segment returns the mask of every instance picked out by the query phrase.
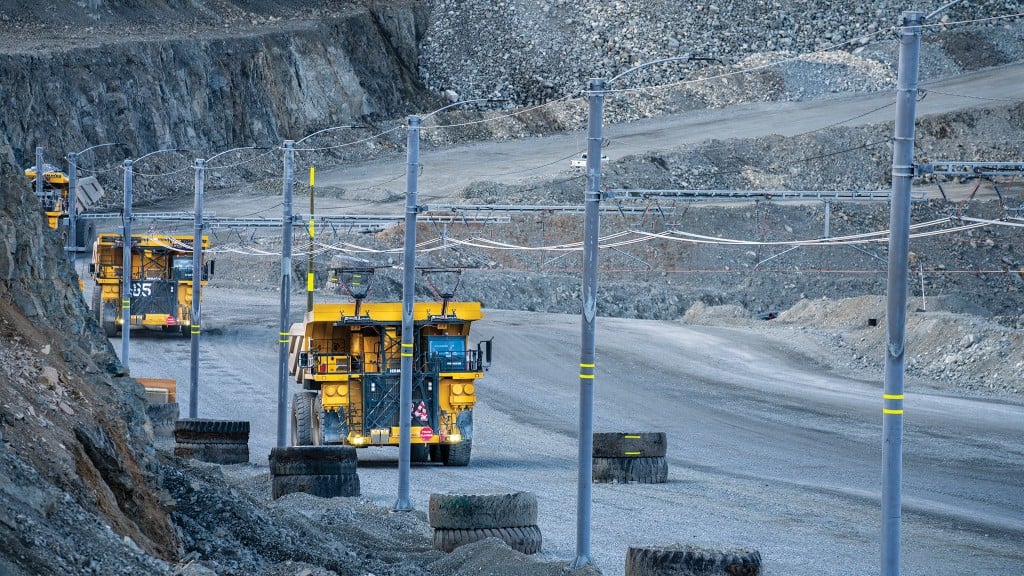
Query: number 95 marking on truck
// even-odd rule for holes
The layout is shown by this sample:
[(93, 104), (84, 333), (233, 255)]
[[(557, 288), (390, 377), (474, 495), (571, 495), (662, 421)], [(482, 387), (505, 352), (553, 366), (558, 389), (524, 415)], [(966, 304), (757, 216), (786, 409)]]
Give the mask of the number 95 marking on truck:
[(152, 282), (133, 282), (131, 285), (131, 297), (148, 297), (152, 295)]

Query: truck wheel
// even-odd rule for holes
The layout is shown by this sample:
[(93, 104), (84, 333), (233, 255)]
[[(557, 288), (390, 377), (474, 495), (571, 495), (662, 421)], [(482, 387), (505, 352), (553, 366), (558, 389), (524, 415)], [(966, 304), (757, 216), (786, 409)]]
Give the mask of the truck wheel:
[(662, 576), (676, 574), (694, 576), (715, 576), (728, 574), (734, 576), (756, 576), (760, 573), (761, 557), (757, 550), (742, 548), (720, 550), (687, 546), (675, 546), (671, 547), (628, 547), (625, 565), (625, 576)]
[(185, 442), (177, 441), (174, 448), (174, 454), (177, 456), (191, 458), (202, 461), (219, 464), (234, 464), (249, 463), (249, 452), (247, 443), (231, 442)]
[(593, 433), (593, 458), (644, 457), (662, 457), (666, 456), (667, 441), (665, 432), (642, 432), (638, 433)]
[(96, 225), (93, 221), (80, 218), (76, 224), (76, 232), (75, 247), (82, 248), (88, 249), (94, 243), (96, 236)]
[(441, 444), (431, 444), (428, 449), (429, 457), (430, 461), (435, 462), (442, 462)]
[(635, 457), (613, 458), (596, 458), (592, 459), (592, 481), (599, 483), (641, 483), (650, 484), (667, 482), (668, 466), (664, 457)]
[(488, 528), (510, 528), (537, 525), (537, 500), (535, 494), (528, 492), (512, 491), (475, 494), (460, 493), (430, 494), (428, 509), (429, 525), (434, 528), (461, 530)]
[(357, 457), (355, 447), (334, 445), (327, 446), (279, 447), (272, 448), (269, 458), (270, 469), (272, 476), (312, 476), (352, 474), (357, 472)]
[(310, 419), (311, 437), (312, 445), (317, 446), (324, 445), (322, 421), (323, 421), (323, 412), (321, 396), (321, 392), (315, 392), (310, 399)]
[(272, 494), (273, 500), (294, 492), (302, 492), (320, 497), (351, 497), (360, 495), (360, 484), (358, 475), (353, 473), (336, 475), (294, 475), (274, 476), (272, 480)]
[(294, 394), (292, 400), (291, 415), (292, 413), (291, 442), (293, 446), (313, 446), (311, 415), (310, 405), (311, 407), (310, 395), (308, 391), (303, 391)]
[(533, 554), (540, 551), (542, 542), (541, 532), (538, 526), (525, 526), (509, 528), (452, 529), (435, 529), (432, 542), (434, 549), (450, 552), (460, 546), (491, 537), (499, 538), (512, 548), (524, 554)]
[(92, 308), (98, 322), (104, 333), (109, 338), (117, 335), (116, 313), (111, 306), (105, 303), (102, 299), (102, 289), (98, 286), (94, 286), (92, 300)]
[(422, 444), (410, 444), (410, 461), (416, 463), (424, 463), (428, 461), (429, 455), (430, 445)]
[(463, 467), (468, 466), (471, 458), (472, 440), (464, 440), (457, 444), (443, 444), (440, 448), (440, 453), (443, 464), (447, 466)]

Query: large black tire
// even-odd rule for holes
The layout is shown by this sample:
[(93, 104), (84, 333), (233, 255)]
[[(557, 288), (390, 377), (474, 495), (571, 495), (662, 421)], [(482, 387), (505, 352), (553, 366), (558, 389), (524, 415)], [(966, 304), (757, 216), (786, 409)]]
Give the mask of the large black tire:
[(269, 458), (270, 470), (273, 476), (285, 476), (289, 475), (312, 476), (353, 474), (357, 472), (357, 460), (356, 449), (350, 446), (333, 445), (329, 446), (278, 447), (272, 448)]
[(110, 304), (105, 303), (102, 299), (102, 289), (98, 286), (93, 286), (92, 308), (98, 323), (108, 338), (116, 336), (118, 331), (116, 320), (116, 312)]
[(443, 461), (442, 457), (441, 444), (431, 444), (428, 451), (430, 461), (439, 463)]
[(217, 443), (213, 442), (206, 442), (194, 443), (177, 441), (173, 450), (175, 455), (218, 464), (234, 464), (247, 463), (249, 459), (248, 445), (244, 443), (234, 442)]
[(472, 440), (464, 440), (457, 444), (442, 444), (440, 447), (440, 452), (442, 463), (446, 466), (463, 467), (468, 466), (471, 458), (472, 444)]
[(311, 410), (311, 394), (307, 391), (303, 391), (294, 394), (292, 399), (291, 412), (291, 442), (293, 446), (313, 446), (313, 440)]
[(592, 481), (599, 483), (641, 483), (650, 484), (667, 482), (668, 466), (665, 457), (642, 458), (626, 457), (624, 458), (593, 458)]
[(272, 494), (273, 500), (294, 492), (302, 492), (320, 497), (351, 497), (360, 495), (360, 484), (358, 475), (354, 473), (346, 474), (316, 475), (296, 475), (274, 476), (272, 480)]
[(96, 225), (94, 221), (79, 218), (76, 224), (76, 233), (75, 246), (78, 248), (85, 248), (88, 252), (96, 238)]
[(533, 554), (540, 551), (542, 543), (542, 538), (539, 526), (530, 526), (507, 528), (447, 529), (435, 529), (432, 542), (434, 549), (450, 552), (460, 546), (491, 537), (499, 538), (512, 548), (524, 554)]
[(598, 458), (647, 457), (665, 457), (667, 447), (667, 440), (665, 432), (641, 432), (639, 433), (594, 433), (592, 456)]
[(428, 462), (430, 450), (430, 445), (422, 444), (410, 444), (410, 461), (416, 463), (423, 463)]
[(436, 528), (461, 530), (487, 528), (507, 528), (537, 525), (537, 499), (533, 493), (514, 491), (478, 494), (457, 493), (431, 494), (429, 500), (428, 519), (431, 527)]
[(248, 443), (250, 427), (249, 421), (240, 421), (205, 419), (180, 419), (175, 422), (175, 437), (177, 441), (187, 443)]
[(760, 573), (761, 557), (757, 550), (742, 548), (726, 549), (722, 550), (689, 546), (675, 546), (671, 547), (628, 547), (625, 565), (625, 576), (666, 576), (670, 575), (703, 576), (756, 576)]
[(146, 412), (152, 423), (154, 435), (160, 437), (173, 437), (175, 429), (175, 424), (179, 416), (179, 404), (175, 402), (173, 403), (160, 403), (147, 405)]

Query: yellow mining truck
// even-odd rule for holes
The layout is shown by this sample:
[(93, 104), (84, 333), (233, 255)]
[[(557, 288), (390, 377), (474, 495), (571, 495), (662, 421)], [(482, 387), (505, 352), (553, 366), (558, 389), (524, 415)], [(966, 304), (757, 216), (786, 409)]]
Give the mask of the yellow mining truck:
[[(36, 192), (49, 227), (63, 235), (67, 233), (69, 228), (70, 194), (70, 181), (68, 176), (51, 165), (43, 164), (42, 192)], [(95, 205), (105, 194), (95, 177), (79, 178), (76, 184), (76, 232), (75, 247), (87, 249), (95, 237), (95, 222), (82, 218), (81, 214)], [(36, 167), (32, 166), (24, 170), (25, 177), (34, 185), (38, 172)]]
[[(292, 445), (342, 444), (357, 447), (399, 445), (402, 320), (402, 302), (362, 302), (373, 270), (346, 271), (349, 280), (341, 282), (355, 299), (354, 303), (314, 305), (303, 322), (291, 326), (289, 371), (303, 389), (292, 398)], [(473, 437), (473, 408), (476, 402), (477, 385), (491, 361), (491, 341), (484, 341), (471, 348), (469, 340), (471, 323), (484, 317), (480, 302), (453, 302), (448, 293), (436, 302), (414, 302), (412, 405), (403, 408), (411, 414), (410, 460), (416, 462), (436, 461), (448, 466), (468, 466)]]
[[(133, 234), (131, 238), (131, 300), (130, 317), (131, 327), (174, 331), (190, 337), (193, 278), (193, 235)], [(107, 336), (115, 336), (123, 324), (121, 300), (122, 300), (123, 236), (115, 233), (100, 233), (94, 244), (90, 272), (95, 280), (92, 298), (92, 309)], [(213, 261), (205, 262), (205, 254), (201, 274), (201, 285), (205, 286), (213, 271)], [(201, 247), (205, 252), (209, 247), (209, 238), (203, 235)]]

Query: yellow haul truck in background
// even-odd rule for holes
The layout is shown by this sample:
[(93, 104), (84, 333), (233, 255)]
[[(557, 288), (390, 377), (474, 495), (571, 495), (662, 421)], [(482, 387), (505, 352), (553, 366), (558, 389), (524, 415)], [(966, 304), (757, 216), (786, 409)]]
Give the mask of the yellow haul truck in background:
[[(62, 234), (67, 234), (69, 228), (70, 194), (70, 181), (68, 176), (51, 165), (43, 164), (42, 192), (36, 192), (49, 227)], [(104, 196), (104, 191), (95, 177), (78, 178), (76, 185), (76, 232), (75, 247), (88, 249), (95, 237), (95, 223), (91, 220), (81, 218), (81, 213), (93, 207)], [(34, 186), (38, 174), (36, 166), (24, 170), (25, 175)]]
[[(191, 316), (193, 277), (193, 235), (133, 234), (131, 238), (131, 302), (130, 317), (131, 327), (176, 331), (185, 336), (191, 336)], [(122, 316), (122, 275), (124, 242), (121, 234), (103, 233), (98, 235), (94, 245), (90, 272), (95, 280), (92, 298), (93, 311), (107, 336), (116, 336), (125, 320)], [(213, 275), (213, 262), (203, 262), (201, 273), (201, 285), (206, 285), (209, 277)], [(205, 252), (209, 247), (209, 239), (203, 235), (201, 247)]]
[(303, 388), (292, 401), (292, 445), (344, 444), (356, 447), (400, 445), (400, 418), (403, 408), (411, 413), (411, 462), (439, 461), (447, 466), (466, 466), (470, 461), (473, 431), (472, 411), (476, 401), (477, 383), (491, 362), (491, 341), (484, 341), (471, 348), (469, 342), (471, 323), (484, 317), (479, 302), (452, 302), (448, 293), (437, 302), (414, 302), (412, 406), (400, 407), (402, 302), (364, 302), (372, 270), (342, 271), (344, 287), (355, 299), (355, 303), (314, 305), (303, 322), (291, 326), (289, 372)]

